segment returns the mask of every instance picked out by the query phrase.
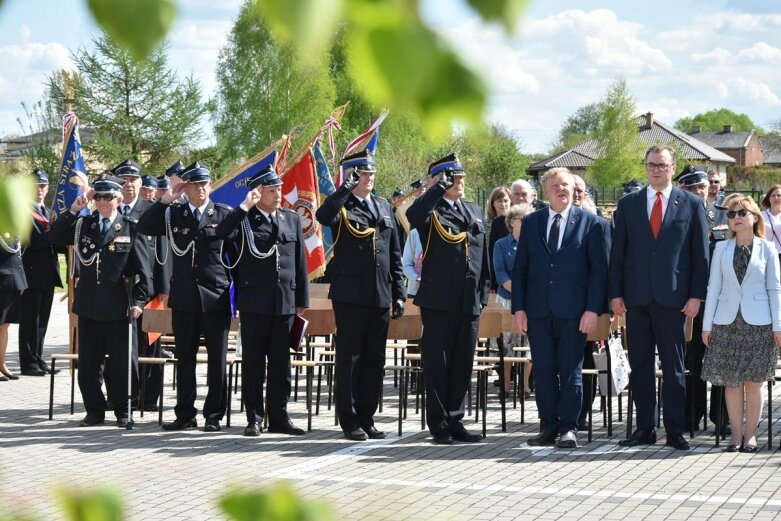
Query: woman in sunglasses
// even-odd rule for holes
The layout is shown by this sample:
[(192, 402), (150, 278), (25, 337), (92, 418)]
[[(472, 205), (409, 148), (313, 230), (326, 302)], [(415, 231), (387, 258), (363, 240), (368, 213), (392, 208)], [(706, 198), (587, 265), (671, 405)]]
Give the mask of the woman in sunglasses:
[(763, 210), (762, 214), (765, 222), (765, 236), (768, 241), (772, 242), (781, 260), (781, 184), (775, 184), (769, 188), (761, 202), (761, 206)]
[[(762, 384), (773, 378), (781, 342), (781, 286), (778, 255), (772, 244), (765, 240), (765, 224), (761, 212), (752, 198), (734, 193), (725, 200), (730, 231), (730, 239), (717, 243), (713, 255), (704, 313), (702, 339), (708, 348), (703, 361), (702, 378), (715, 385), (724, 386), (728, 414), (732, 430), (732, 436), (727, 452), (757, 452), (756, 431), (762, 407)], [(744, 404), (746, 411), (746, 426), (742, 425)]]

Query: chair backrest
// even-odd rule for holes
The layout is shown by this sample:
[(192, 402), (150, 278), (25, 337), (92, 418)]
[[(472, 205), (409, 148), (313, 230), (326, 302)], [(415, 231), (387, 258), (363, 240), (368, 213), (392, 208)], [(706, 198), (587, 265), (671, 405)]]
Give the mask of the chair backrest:
[(305, 310), (302, 316), (309, 321), (306, 333), (308, 335), (316, 335), (321, 336), (334, 334), (336, 331), (335, 318), (332, 310), (329, 304), (329, 308), (317, 307), (311, 307)]
[(407, 314), (405, 309), (405, 314), (397, 319), (390, 320), (387, 338), (389, 340), (416, 340), (422, 338), (423, 325), (419, 314)]
[(480, 315), (478, 331), (478, 338), (497, 338), (502, 331), (502, 315), (500, 310), (489, 309), (487, 307)]

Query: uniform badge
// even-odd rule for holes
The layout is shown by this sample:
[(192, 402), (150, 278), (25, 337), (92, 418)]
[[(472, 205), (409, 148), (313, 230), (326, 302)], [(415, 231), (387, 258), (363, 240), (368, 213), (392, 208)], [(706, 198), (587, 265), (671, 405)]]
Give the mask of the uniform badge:
[(207, 210), (206, 214), (210, 217), (214, 215), (214, 210), (215, 209), (211, 208)]
[(94, 221), (91, 226), (91, 229), (95, 230), (94, 229), (96, 228), (96, 224)]
[(94, 249), (95, 248), (95, 244), (94, 243), (90, 243), (89, 246), (90, 249)]
[(285, 220), (285, 219), (284, 215), (280, 213), (279, 216), (279, 220), (284, 222)]
[(173, 232), (178, 233), (179, 230), (178, 227), (173, 227)]
[(113, 242), (110, 244), (109, 244), (107, 248), (109, 252), (115, 252), (116, 248)]
[(85, 246), (82, 250), (82, 251), (85, 255), (88, 251), (88, 248), (86, 247)]
[(132, 241), (130, 241), (130, 236), (119, 236), (115, 238), (114, 243), (120, 244), (118, 243), (128, 244)]
[(114, 227), (115, 231), (117, 231), (117, 232), (121, 230), (122, 226), (121, 224), (117, 223)]
[(713, 210), (708, 210), (707, 215), (708, 218), (712, 220), (715, 216), (715, 212), (714, 214)]
[(259, 221), (260, 219), (260, 214), (256, 214), (254, 218)]
[(190, 211), (186, 210), (185, 209), (183, 213), (184, 217), (188, 217), (189, 216), (189, 212)]
[(189, 228), (184, 228), (181, 230), (183, 235), (187, 235), (190, 231)]

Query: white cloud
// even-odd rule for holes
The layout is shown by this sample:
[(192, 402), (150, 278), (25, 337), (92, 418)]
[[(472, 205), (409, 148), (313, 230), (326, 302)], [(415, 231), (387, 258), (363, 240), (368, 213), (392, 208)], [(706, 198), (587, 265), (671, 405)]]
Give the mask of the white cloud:
[(703, 53), (695, 53), (691, 54), (690, 58), (693, 63), (714, 64), (719, 64), (728, 62), (732, 56), (729, 50), (721, 48), (717, 48), (712, 51)]
[(739, 51), (736, 57), (740, 60), (744, 60), (754, 62), (759, 62), (771, 64), (781, 64), (781, 48), (776, 47), (763, 42), (757, 42), (750, 48)]
[(728, 87), (729, 91), (736, 97), (745, 97), (754, 101), (762, 107), (768, 108), (781, 106), (781, 98), (776, 94), (773, 91), (767, 83), (756, 81), (743, 77), (738, 77), (725, 80), (724, 84)]

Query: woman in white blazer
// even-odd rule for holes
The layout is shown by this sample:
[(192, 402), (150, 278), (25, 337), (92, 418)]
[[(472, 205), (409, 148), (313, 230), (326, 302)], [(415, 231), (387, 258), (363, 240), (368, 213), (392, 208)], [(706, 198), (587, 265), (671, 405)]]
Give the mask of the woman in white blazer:
[[(781, 282), (779, 272), (779, 258), (773, 245), (764, 239), (765, 226), (759, 208), (751, 198), (735, 193), (725, 200), (730, 229), (730, 239), (717, 244), (711, 261), (710, 276), (704, 312), (702, 339), (708, 348), (703, 361), (702, 377), (713, 384), (725, 387), (725, 398), (732, 431), (732, 439), (726, 451), (757, 452), (756, 430), (763, 402), (761, 390), (763, 383), (773, 378), (781, 344)], [(744, 396), (747, 422), (743, 425)]]

